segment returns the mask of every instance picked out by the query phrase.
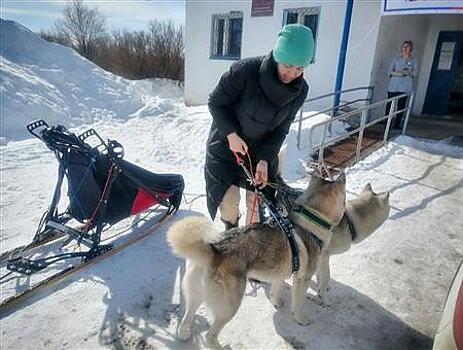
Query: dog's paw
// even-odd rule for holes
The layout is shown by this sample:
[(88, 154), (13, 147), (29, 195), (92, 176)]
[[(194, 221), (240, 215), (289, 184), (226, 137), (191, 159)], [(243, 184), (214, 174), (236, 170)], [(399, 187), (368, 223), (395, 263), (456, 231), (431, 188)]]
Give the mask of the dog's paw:
[(331, 307), (332, 305), (331, 301), (325, 297), (323, 298), (319, 297), (319, 301), (321, 306), (324, 307)]
[(219, 350), (223, 349), (219, 342), (218, 341), (217, 336), (207, 333), (206, 336), (206, 342), (207, 348), (214, 349), (219, 349)]
[(317, 287), (313, 290), (315, 290), (317, 294), (322, 294), (327, 292), (328, 291), (328, 287), (325, 286), (323, 287), (319, 285), (317, 285)]
[(322, 291), (319, 291), (317, 295), (319, 303), (322, 306), (331, 306), (331, 302), (330, 302), (328, 297), (327, 296), (326, 290)]
[(308, 315), (301, 315), (296, 313), (292, 313), (292, 315), (294, 319), (298, 324), (302, 326), (306, 326), (310, 324), (310, 320)]
[(182, 341), (188, 341), (192, 335), (190, 327), (188, 327), (180, 325), (177, 332), (177, 338)]

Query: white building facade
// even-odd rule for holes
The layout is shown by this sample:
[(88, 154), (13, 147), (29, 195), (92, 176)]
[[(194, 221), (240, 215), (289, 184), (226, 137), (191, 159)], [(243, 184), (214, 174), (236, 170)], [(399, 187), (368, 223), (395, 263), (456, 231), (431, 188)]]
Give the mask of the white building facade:
[[(237, 59), (267, 54), (272, 50), (279, 31), (284, 24), (297, 22), (310, 26), (315, 34), (316, 47), (314, 60), (305, 71), (304, 75), (310, 86), (309, 98), (334, 92), (340, 47), (342, 38), (347, 1), (287, 1), (271, 0), (225, 1), (218, 0), (210, 1), (186, 0), (185, 101), (187, 105), (205, 104), (209, 94), (222, 74)], [(414, 0), (413, 4), (426, 3), (428, 8), (393, 8), (402, 3), (406, 5), (411, 2), (395, 0), (392, 4), (382, 1), (354, 0), (342, 88), (346, 89), (361, 86), (373, 86), (373, 101), (387, 98), (388, 65), (398, 52), (403, 41), (410, 40), (415, 44), (413, 54), (418, 63), (418, 74), (415, 80), (415, 98), (413, 114), (427, 114), (432, 109), (431, 102), (438, 98), (437, 94), (446, 88), (439, 88), (443, 83), (447, 86), (446, 96), (449, 100), (439, 113), (429, 113), (445, 115), (450, 110), (461, 108), (459, 99), (463, 97), (463, 1), (458, 0), (450, 1), (448, 5), (440, 8), (428, 6), (434, 1)], [(311, 109), (327, 108), (332, 101), (322, 100), (314, 104)], [(365, 97), (367, 91), (360, 91), (350, 95), (349, 100)]]

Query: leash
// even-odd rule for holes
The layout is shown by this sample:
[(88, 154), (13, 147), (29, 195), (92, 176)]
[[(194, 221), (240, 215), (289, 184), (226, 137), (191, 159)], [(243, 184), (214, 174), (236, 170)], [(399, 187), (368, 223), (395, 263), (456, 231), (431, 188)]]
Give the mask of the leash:
[[(251, 170), (249, 171), (246, 167), (244, 163), (244, 160), (235, 152), (233, 152), (236, 161), (238, 165), (240, 165), (243, 169), (251, 185), (257, 190), (256, 181), (251, 172), (253, 167), (252, 165), (252, 161), (248, 152), (247, 154), (249, 165)], [(254, 197), (251, 213), (248, 224), (252, 224), (258, 199), (258, 196), (255, 192)]]
[[(267, 199), (263, 193), (256, 185), (256, 181), (254, 177), (251, 172), (252, 170), (252, 165), (250, 170), (245, 166), (244, 161), (237, 153), (233, 152), (235, 159), (237, 163), (243, 170), (249, 182), (255, 189), (256, 196), (254, 201), (257, 201), (257, 197), (259, 197), (263, 204), (267, 209), (272, 218), (276, 223), (287, 238), (289, 243), (291, 252), (292, 260), (292, 273), (297, 272), (300, 267), (299, 251), (297, 245), (294, 235), (294, 227), (290, 221), (286, 218), (282, 217), (271, 201)], [(251, 160), (248, 152), (247, 155), (251, 166)]]

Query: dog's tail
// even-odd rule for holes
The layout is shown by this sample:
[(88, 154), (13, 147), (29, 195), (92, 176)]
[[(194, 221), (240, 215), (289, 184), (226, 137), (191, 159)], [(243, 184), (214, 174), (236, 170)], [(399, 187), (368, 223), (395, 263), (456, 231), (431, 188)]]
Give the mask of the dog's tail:
[(213, 233), (214, 229), (212, 223), (204, 217), (192, 216), (194, 217), (188, 217), (174, 223), (169, 229), (167, 233), (167, 241), (172, 248), (174, 254), (180, 256), (190, 259), (200, 265), (206, 266), (211, 264), (214, 253), (209, 243), (212, 241)]

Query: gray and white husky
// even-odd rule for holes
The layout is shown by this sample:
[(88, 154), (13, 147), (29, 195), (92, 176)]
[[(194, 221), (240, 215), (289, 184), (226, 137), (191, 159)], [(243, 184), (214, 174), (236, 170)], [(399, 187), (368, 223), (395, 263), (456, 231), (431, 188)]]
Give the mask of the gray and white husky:
[(177, 335), (180, 340), (188, 340), (191, 335), (191, 325), (196, 311), (203, 301), (211, 309), (214, 319), (213, 323), (206, 336), (207, 346), (220, 347), (218, 337), (221, 330), (235, 315), (241, 303), (248, 278), (254, 278), (271, 283), (271, 301), (277, 308), (283, 305), (281, 294), (285, 279), (292, 276), (291, 299), (291, 312), (296, 322), (303, 325), (309, 323), (309, 318), (303, 311), (302, 306), (311, 277), (316, 271), (322, 256), (322, 249), (329, 244), (332, 235), (331, 228), (339, 223), (344, 214), (345, 196), (345, 176), (342, 172), (335, 181), (329, 181), (313, 176), (307, 188), (296, 200), (296, 208), (288, 215), (295, 228), (294, 232), (299, 252), (300, 268), (297, 272), (292, 273), (291, 253), (287, 239), (280, 229), (268, 224), (255, 224), (242, 228), (234, 228), (224, 232), (215, 232), (210, 221), (200, 217), (189, 217), (174, 223), (168, 231), (167, 240), (176, 255), (187, 258), (187, 270), (182, 282), (182, 286), (186, 304), (186, 312), (178, 327)]
[(374, 231), (382, 225), (388, 217), (390, 209), (389, 200), (389, 192), (375, 193), (369, 183), (368, 183), (360, 194), (355, 198), (346, 202), (345, 214), (339, 224), (334, 227), (332, 238), (327, 246), (322, 252), (322, 256), (317, 274), (317, 284), (318, 294), (323, 304), (328, 304), (326, 293), (329, 287), (330, 275), (329, 261), (330, 256), (343, 253), (349, 250), (352, 244), (356, 244), (361, 242), (371, 235)]

